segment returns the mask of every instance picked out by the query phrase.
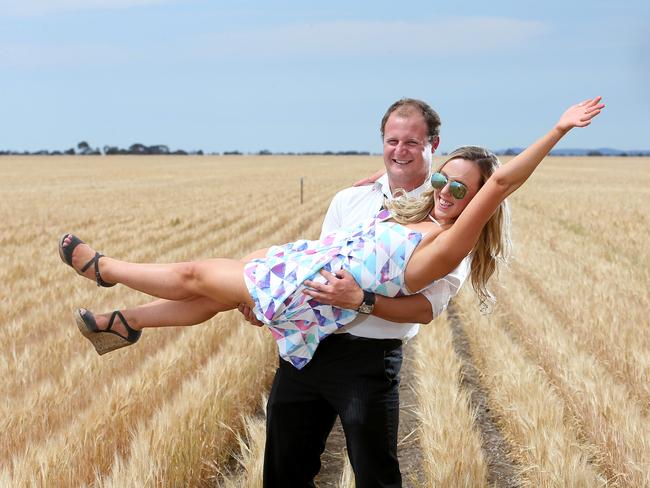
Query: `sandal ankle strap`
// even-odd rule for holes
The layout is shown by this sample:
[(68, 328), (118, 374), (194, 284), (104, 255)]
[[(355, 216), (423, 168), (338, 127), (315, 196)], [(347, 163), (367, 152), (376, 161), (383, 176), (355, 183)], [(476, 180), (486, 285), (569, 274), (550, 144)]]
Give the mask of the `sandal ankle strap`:
[(126, 338), (129, 342), (134, 343), (140, 338), (142, 332), (140, 330), (136, 330), (131, 327), (130, 326), (123, 315), (119, 310), (112, 311), (109, 321), (108, 326), (106, 330), (109, 331), (116, 332), (111, 330), (114, 323), (116, 317), (118, 317), (124, 326), (128, 333), (128, 335)]
[(85, 272), (90, 266), (94, 264), (95, 276), (97, 286), (106, 287), (110, 287), (115, 286), (115, 283), (109, 283), (103, 280), (99, 271), (99, 259), (105, 256), (97, 251), (93, 257), (80, 269), (81, 273)]

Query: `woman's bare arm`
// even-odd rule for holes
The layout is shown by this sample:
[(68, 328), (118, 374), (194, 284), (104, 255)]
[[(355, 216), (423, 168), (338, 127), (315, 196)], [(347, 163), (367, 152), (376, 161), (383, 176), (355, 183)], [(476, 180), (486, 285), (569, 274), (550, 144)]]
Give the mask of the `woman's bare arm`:
[(530, 176), (543, 159), (557, 143), (565, 135), (574, 127), (585, 127), (590, 125), (592, 119), (600, 113), (604, 105), (600, 103), (602, 97), (596, 97), (582, 102), (567, 109), (552, 130), (495, 172), (492, 178), (502, 187), (506, 187), (506, 196), (518, 189)]
[(486, 182), (450, 228), (434, 238), (426, 236), (421, 245), (417, 248), (408, 264), (405, 276), (408, 289), (419, 289), (447, 274), (456, 267), (471, 250), (477, 241), (483, 227), (505, 198), (521, 186), (530, 176), (548, 153), (569, 130), (575, 127), (584, 127), (590, 124), (591, 120), (600, 113), (604, 105), (600, 103), (600, 96), (570, 107), (561, 117), (557, 124), (548, 133), (496, 171)]

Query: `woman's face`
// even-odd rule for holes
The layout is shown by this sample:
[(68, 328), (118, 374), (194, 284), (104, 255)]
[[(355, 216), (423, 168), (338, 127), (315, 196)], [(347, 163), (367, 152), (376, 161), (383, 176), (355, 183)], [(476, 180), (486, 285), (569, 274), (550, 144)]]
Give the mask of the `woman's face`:
[(463, 199), (458, 200), (454, 198), (450, 192), (449, 183), (440, 190), (434, 190), (434, 195), (435, 203), (433, 211), (433, 215), (436, 220), (442, 224), (447, 224), (452, 222), (456, 219), (479, 190), (481, 182), (481, 176), (479, 168), (474, 162), (462, 159), (453, 159), (444, 165), (440, 172), (450, 180), (456, 181), (463, 184), (467, 187), (467, 192)]

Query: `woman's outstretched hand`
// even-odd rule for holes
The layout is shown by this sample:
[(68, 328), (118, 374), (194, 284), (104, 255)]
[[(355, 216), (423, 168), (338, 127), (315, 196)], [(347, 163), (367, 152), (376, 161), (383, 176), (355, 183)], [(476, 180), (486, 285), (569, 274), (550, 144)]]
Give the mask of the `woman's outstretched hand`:
[(572, 106), (565, 111), (556, 125), (556, 128), (562, 132), (566, 132), (575, 127), (585, 127), (589, 125), (592, 119), (598, 115), (605, 106), (605, 105), (601, 103), (602, 97), (599, 96), (594, 98), (585, 100), (578, 104)]

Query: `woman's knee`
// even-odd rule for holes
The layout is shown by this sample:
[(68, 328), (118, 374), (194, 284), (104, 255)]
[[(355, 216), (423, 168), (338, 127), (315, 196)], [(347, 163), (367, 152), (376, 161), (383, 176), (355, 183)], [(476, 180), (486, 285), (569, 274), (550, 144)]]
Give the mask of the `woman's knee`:
[(196, 290), (198, 284), (201, 280), (201, 276), (202, 272), (198, 262), (185, 262), (177, 264), (176, 271), (182, 286), (185, 290), (192, 291)]

